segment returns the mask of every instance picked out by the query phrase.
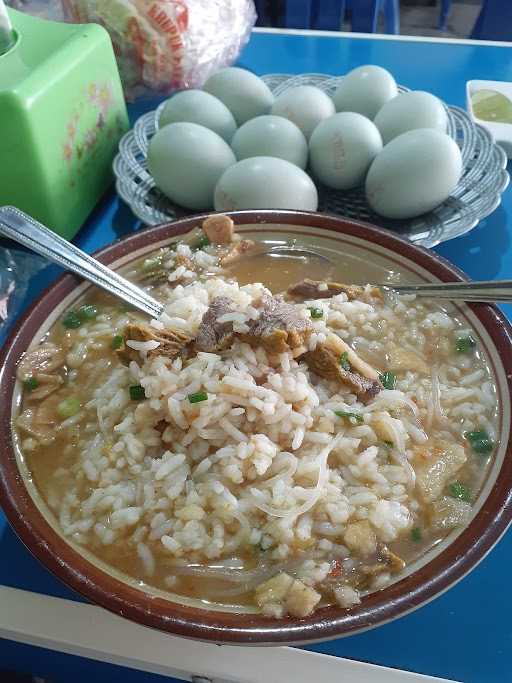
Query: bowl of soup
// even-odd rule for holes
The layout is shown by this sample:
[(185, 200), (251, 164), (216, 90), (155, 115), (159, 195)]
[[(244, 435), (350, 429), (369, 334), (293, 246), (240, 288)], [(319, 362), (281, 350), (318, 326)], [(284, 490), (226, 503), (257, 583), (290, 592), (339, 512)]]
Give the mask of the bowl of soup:
[(20, 319), (2, 351), (0, 501), (11, 524), (30, 551), (67, 584), (92, 601), (137, 622), (183, 636), (224, 643), (277, 644), (307, 642), (360, 632), (413, 610), (453, 585), (474, 567), (502, 535), (510, 522), (512, 469), (509, 448), (512, 363), (511, 329), (505, 317), (492, 305), (455, 304), (395, 294), (392, 284), (462, 280), (465, 275), (434, 253), (412, 245), (386, 231), (346, 219), (299, 212), (260, 211), (193, 217), (139, 232), (99, 251), (96, 257), (146, 289), (165, 306), (157, 321), (70, 275), (63, 275)]

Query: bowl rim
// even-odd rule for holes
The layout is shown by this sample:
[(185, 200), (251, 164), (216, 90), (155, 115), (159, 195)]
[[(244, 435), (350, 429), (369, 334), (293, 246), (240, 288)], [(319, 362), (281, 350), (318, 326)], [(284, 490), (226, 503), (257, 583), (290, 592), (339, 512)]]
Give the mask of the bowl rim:
[[(94, 603), (141, 624), (177, 635), (207, 641), (245, 645), (277, 645), (306, 643), (354, 634), (387, 622), (412, 611), (442, 593), (472, 570), (501, 538), (512, 520), (512, 438), (508, 443), (504, 460), (491, 493), (472, 521), (449, 546), (422, 567), (398, 582), (366, 596), (360, 605), (343, 611), (334, 606), (322, 608), (309, 617), (276, 619), (254, 614), (211, 611), (174, 602), (147, 593), (106, 572), (83, 556), (52, 528), (30, 495), (19, 472), (13, 442), (11, 412), (17, 362), (54, 305), (74, 289), (79, 281), (72, 274), (64, 274), (46, 288), (17, 321), (0, 351), (0, 433), (3, 445), (0, 454), (0, 503), (10, 524), (24, 544), (39, 561), (72, 589)], [(443, 281), (469, 279), (461, 270), (437, 254), (411, 243), (391, 232), (359, 221), (309, 212), (266, 210), (227, 212), (238, 224), (251, 225), (271, 223), (319, 228), (356, 237), (399, 253)], [(94, 256), (107, 265), (141, 247), (186, 233), (211, 213), (205, 213), (141, 230), (118, 240), (95, 252)], [(512, 398), (512, 328), (505, 316), (497, 307), (487, 304), (467, 304), (488, 332), (507, 374), (505, 401)]]

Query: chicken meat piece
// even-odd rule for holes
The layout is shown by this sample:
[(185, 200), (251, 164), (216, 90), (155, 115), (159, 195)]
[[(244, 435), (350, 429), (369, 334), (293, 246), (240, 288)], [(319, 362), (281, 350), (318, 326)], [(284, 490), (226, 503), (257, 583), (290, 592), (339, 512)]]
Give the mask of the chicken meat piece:
[(41, 373), (48, 374), (53, 372), (65, 364), (65, 353), (63, 349), (56, 345), (50, 342), (46, 342), (34, 348), (27, 351), (22, 357), (17, 368), (17, 376), (22, 382)]
[(367, 519), (355, 522), (349, 523), (346, 528), (344, 536), (344, 543), (353, 552), (362, 556), (369, 556), (375, 553), (377, 548), (377, 539), (375, 533)]
[(196, 349), (203, 352), (216, 353), (230, 346), (233, 339), (233, 322), (218, 322), (219, 318), (227, 313), (233, 313), (232, 302), (228, 297), (220, 296), (212, 300), (208, 309), (203, 316), (201, 323), (198, 330), (195, 342)]
[(225, 215), (214, 215), (204, 220), (202, 224), (202, 228), (205, 234), (212, 244), (220, 244), (224, 245), (229, 244), (233, 241), (235, 231), (233, 219)]
[(147, 357), (152, 358), (158, 356), (165, 356), (169, 358), (173, 358), (180, 354), (193, 339), (190, 335), (180, 330), (168, 328), (164, 330), (160, 330), (142, 324), (132, 323), (126, 326), (124, 333), (125, 344), (116, 352), (123, 362), (128, 363), (133, 360), (140, 360), (140, 352), (129, 347), (126, 342), (130, 340), (140, 342), (155, 341), (159, 343), (158, 347), (147, 352)]
[(409, 370), (423, 374), (428, 374), (430, 369), (422, 358), (414, 351), (398, 347), (397, 345), (387, 349), (388, 363), (387, 369), (394, 372), (406, 371)]
[(220, 259), (220, 263), (221, 267), (226, 267), (231, 265), (256, 247), (256, 243), (251, 240), (240, 240), (233, 245)]
[(302, 316), (302, 311), (294, 305), (285, 302), (279, 297), (263, 295), (261, 302), (261, 311), (257, 320), (251, 321), (249, 325), (250, 329), (248, 333), (240, 335), (241, 339), (254, 346), (263, 346), (267, 352), (274, 354), (284, 353), (301, 347), (305, 348), (313, 328), (310, 320)]
[(380, 289), (370, 285), (364, 286), (341, 284), (343, 283), (317, 281), (309, 279), (305, 279), (287, 288), (287, 294), (294, 299), (300, 301), (323, 299), (327, 299), (342, 293), (346, 294), (348, 300), (357, 300), (368, 301), (377, 299), (382, 300), (383, 296)]
[(306, 585), (301, 581), (297, 579), (292, 583), (286, 596), (286, 600), (285, 604), (287, 613), (298, 618), (303, 618), (311, 614), (321, 599), (321, 594), (312, 588)]
[(318, 343), (315, 349), (306, 353), (303, 357), (310, 369), (319, 376), (331, 381), (338, 381), (346, 386), (359, 397), (363, 403), (367, 403), (377, 395), (382, 388), (377, 371), (364, 361), (342, 340), (335, 334), (330, 333), (325, 342)]
[(400, 557), (389, 549), (386, 545), (382, 545), (379, 549), (379, 558), (382, 562), (392, 573), (396, 573), (404, 569), (406, 565), (405, 561)]
[(424, 502), (432, 502), (440, 498), (446, 485), (452, 480), (466, 462), (467, 458), (464, 447), (458, 444), (451, 444), (447, 442), (439, 441), (431, 445), (422, 446), (416, 449), (413, 463), (416, 476), (416, 489)]

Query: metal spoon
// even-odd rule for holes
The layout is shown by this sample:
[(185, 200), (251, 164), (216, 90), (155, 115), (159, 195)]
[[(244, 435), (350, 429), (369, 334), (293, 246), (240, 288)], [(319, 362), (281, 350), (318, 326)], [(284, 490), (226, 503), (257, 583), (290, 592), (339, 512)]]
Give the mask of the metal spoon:
[(105, 290), (129, 304), (138, 310), (154, 318), (158, 318), (164, 310), (163, 305), (137, 286), (84, 252), (31, 217), (14, 207), (5, 206), (0, 208), (0, 234), (9, 238), (23, 245)]
[[(140, 311), (154, 318), (158, 318), (163, 312), (163, 305), (140, 288), (53, 232), (31, 217), (13, 206), (0, 207), (0, 234), (5, 236), (23, 245), (116, 296)], [(477, 302), (512, 302), (512, 279), (503, 281), (406, 284), (391, 285), (387, 284), (378, 285), (384, 290), (402, 293), (414, 293), (418, 296)], [(311, 249), (297, 246), (285, 247), (281, 245), (269, 249), (280, 254), (290, 253), (305, 255), (314, 255), (333, 265), (329, 258)]]

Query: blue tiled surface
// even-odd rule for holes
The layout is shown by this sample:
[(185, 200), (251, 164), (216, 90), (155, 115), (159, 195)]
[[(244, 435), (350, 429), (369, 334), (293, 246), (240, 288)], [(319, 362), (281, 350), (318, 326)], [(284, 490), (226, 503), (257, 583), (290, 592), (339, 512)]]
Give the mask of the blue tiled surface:
[[(509, 532), (492, 553), (463, 581), (435, 601), (406, 617), (367, 633), (312, 646), (312, 650), (459, 680), (468, 683), (502, 683), (512, 680), (512, 629), (509, 616), (512, 612), (512, 594), (508, 587), (512, 554), (512, 536)], [(338, 74), (363, 63), (377, 63), (391, 70), (399, 82), (412, 88), (429, 90), (450, 103), (464, 106), (465, 82), (470, 79), (512, 80), (512, 59), (508, 48), (475, 46), (311, 36), (255, 34), (241, 57), (241, 64), (259, 74), (274, 72), (292, 73), (315, 72)], [(512, 278), (512, 193), (510, 189), (504, 194), (502, 206), (468, 235), (437, 247), (438, 252), (458, 265), (475, 279)], [(60, 597), (80, 599), (37, 563), (13, 534), (0, 513), (0, 583)], [(87, 251), (92, 251), (136, 229), (139, 224), (127, 209), (110, 195), (99, 206), (77, 238), (76, 243)], [(44, 671), (45, 651), (4, 642), (0, 644), (0, 664), (25, 668), (27, 663), (34, 663), (34, 671)], [(33, 279), (26, 298), (26, 303), (57, 276), (58, 269), (50, 266)], [(74, 668), (69, 656), (59, 656), (54, 662), (64, 681), (81, 680), (66, 673)], [(97, 665), (95, 680), (118, 680), (106, 665)], [(154, 680), (136, 673), (123, 674), (119, 677), (126, 681)], [(135, 115), (148, 107), (147, 102), (131, 113)]]

